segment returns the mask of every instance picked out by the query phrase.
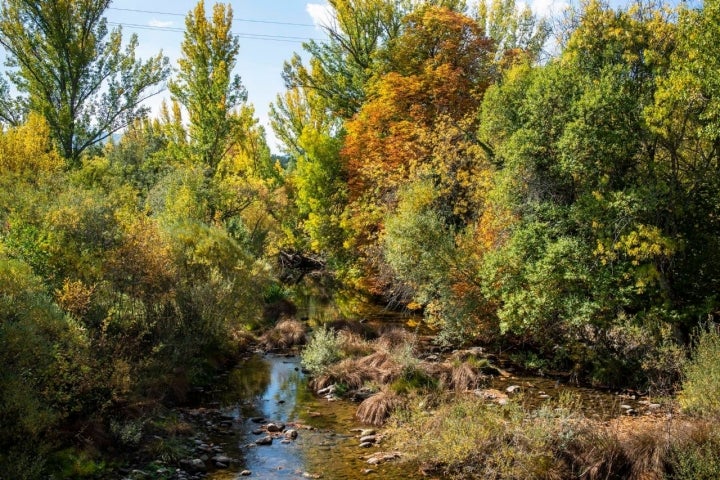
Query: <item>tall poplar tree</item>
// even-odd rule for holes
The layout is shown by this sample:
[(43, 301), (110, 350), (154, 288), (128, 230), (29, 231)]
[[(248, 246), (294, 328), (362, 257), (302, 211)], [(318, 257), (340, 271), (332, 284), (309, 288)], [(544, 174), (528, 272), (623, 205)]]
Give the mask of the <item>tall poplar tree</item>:
[(212, 19), (207, 20), (205, 10), (204, 1), (201, 0), (186, 18), (186, 31), (182, 46), (182, 57), (179, 61), (179, 72), (177, 78), (170, 83), (169, 87), (174, 98), (184, 106), (188, 113), (190, 122), (189, 131), (191, 152), (203, 164), (210, 168), (210, 173), (214, 172), (219, 163), (238, 138), (240, 121), (236, 116), (232, 115), (232, 110), (246, 102), (247, 94), (238, 75), (232, 75), (239, 49), (239, 40), (231, 31), (233, 14), (231, 6), (220, 3), (214, 5)]
[[(137, 37), (133, 35), (127, 45), (123, 48), (121, 29), (108, 30), (107, 22), (103, 15), (111, 0), (5, 0), (0, 11), (0, 42), (7, 52), (8, 77), (20, 93), (27, 95), (27, 108), (43, 115), (49, 124), (52, 137), (70, 166), (78, 166), (82, 152), (143, 116), (149, 109), (141, 103), (159, 91), (156, 87), (169, 76), (168, 60), (161, 53), (146, 61), (136, 60)], [(13, 119), (18, 117), (17, 112), (0, 112), (0, 118)], [(1, 101), (0, 108), (17, 108), (17, 102)]]

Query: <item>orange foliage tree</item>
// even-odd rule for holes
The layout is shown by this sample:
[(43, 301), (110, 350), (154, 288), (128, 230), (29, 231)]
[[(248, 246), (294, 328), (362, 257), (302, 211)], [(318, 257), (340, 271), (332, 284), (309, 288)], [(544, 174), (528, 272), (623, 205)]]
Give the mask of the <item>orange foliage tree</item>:
[(451, 222), (465, 223), (476, 211), (478, 180), (486, 169), (488, 149), (476, 138), (478, 111), (484, 92), (495, 76), (494, 45), (476, 21), (460, 13), (441, 7), (426, 7), (406, 16), (402, 34), (391, 41), (379, 57), (379, 68), (370, 85), (371, 97), (356, 116), (346, 124), (347, 135), (342, 153), (347, 168), (350, 203), (346, 212), (346, 228), (350, 231), (351, 245), (361, 257), (365, 276), (371, 281), (364, 286), (380, 290), (383, 282), (378, 282), (378, 243), (382, 235), (384, 217), (396, 205), (398, 187), (415, 180), (429, 179), (438, 191), (438, 208), (448, 212)]

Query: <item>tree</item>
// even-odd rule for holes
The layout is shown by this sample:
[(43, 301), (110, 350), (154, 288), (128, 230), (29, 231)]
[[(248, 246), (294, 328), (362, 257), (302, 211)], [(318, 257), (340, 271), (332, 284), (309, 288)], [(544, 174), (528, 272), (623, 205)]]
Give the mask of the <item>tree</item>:
[[(168, 59), (160, 53), (147, 61), (136, 60), (137, 37), (133, 36), (123, 50), (120, 28), (108, 33), (107, 20), (101, 16), (109, 5), (111, 0), (9, 0), (4, 2), (0, 14), (0, 42), (9, 53), (6, 65), (14, 69), (7, 74), (19, 92), (26, 94), (29, 110), (43, 114), (50, 127), (52, 136), (70, 167), (77, 167), (82, 153), (145, 114), (149, 109), (141, 103), (160, 91), (154, 88), (169, 75)], [(5, 119), (17, 119), (17, 113), (4, 111), (0, 116)], [(0, 108), (14, 107), (18, 103), (2, 100)]]
[(405, 17), (402, 32), (377, 57), (382, 66), (370, 84), (371, 97), (356, 116), (345, 124), (347, 132), (342, 152), (347, 168), (349, 199), (346, 226), (351, 233), (351, 244), (365, 264), (368, 276), (373, 275), (367, 265), (377, 265), (378, 241), (382, 235), (384, 215), (394, 208), (398, 189), (406, 183), (419, 179), (431, 180), (440, 193), (436, 205), (451, 224), (464, 224), (479, 210), (475, 202), (482, 187), (486, 158), (492, 154), (476, 137), (478, 111), (485, 89), (494, 79), (493, 42), (486, 37), (473, 19), (449, 9), (438, 7), (424, 7)]
[(326, 100), (329, 110), (341, 118), (350, 118), (361, 108), (366, 98), (366, 85), (372, 74), (374, 62), (374, 55), (383, 45), (399, 33), (401, 20), (405, 13), (400, 1), (374, 0), (331, 0), (330, 5), (333, 11), (333, 23), (324, 27), (330, 41), (323, 43), (312, 41), (303, 44), (304, 48), (311, 56), (310, 67), (303, 66), (299, 55), (295, 55), (290, 62), (285, 63), (283, 77), (288, 88), (305, 87), (317, 91), (322, 98)]
[(233, 14), (231, 6), (219, 3), (214, 5), (211, 22), (205, 17), (204, 1), (201, 0), (187, 17), (185, 37), (182, 44), (183, 57), (179, 61), (179, 70), (178, 78), (170, 83), (169, 87), (172, 94), (187, 110), (190, 122), (189, 131), (191, 151), (203, 165), (209, 167), (213, 173), (219, 163), (237, 139), (239, 132), (239, 119), (231, 115), (233, 109), (243, 104), (247, 98), (247, 94), (238, 75), (232, 76), (239, 48), (238, 38), (231, 31)]

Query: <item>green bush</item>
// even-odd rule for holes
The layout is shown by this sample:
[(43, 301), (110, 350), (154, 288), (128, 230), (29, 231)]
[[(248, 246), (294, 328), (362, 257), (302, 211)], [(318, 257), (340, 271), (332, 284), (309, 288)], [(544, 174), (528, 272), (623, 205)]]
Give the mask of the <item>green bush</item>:
[(720, 436), (716, 433), (711, 433), (708, 438), (703, 439), (699, 442), (690, 442), (686, 444), (676, 446), (671, 450), (669, 463), (671, 472), (667, 476), (667, 480), (712, 480), (720, 478), (720, 456), (717, 455), (720, 450)]
[(558, 451), (564, 448), (576, 429), (574, 420), (562, 404), (554, 408), (549, 407), (532, 412), (524, 410), (519, 404), (511, 402), (503, 406), (490, 404), (479, 398), (468, 397), (456, 398), (429, 411), (421, 404), (396, 411), (392, 416), (397, 428), (392, 431), (392, 442), (408, 453), (408, 459), (417, 461), (444, 478), (544, 479), (553, 478), (569, 478), (567, 468), (559, 458)]
[(335, 331), (322, 326), (313, 332), (311, 340), (301, 354), (301, 363), (303, 367), (315, 376), (324, 372), (327, 367), (337, 362), (342, 358), (341, 351), (341, 343)]
[(684, 381), (678, 397), (681, 406), (686, 412), (709, 417), (717, 417), (720, 413), (720, 328), (714, 324), (699, 330), (695, 341), (693, 354), (691, 359), (684, 368)]

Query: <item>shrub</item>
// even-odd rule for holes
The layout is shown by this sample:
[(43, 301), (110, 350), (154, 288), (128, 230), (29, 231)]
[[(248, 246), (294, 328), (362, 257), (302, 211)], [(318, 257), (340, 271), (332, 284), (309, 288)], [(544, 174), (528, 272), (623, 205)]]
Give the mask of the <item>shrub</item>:
[(309, 371), (311, 375), (316, 376), (320, 375), (331, 365), (337, 362), (341, 359), (340, 341), (335, 331), (322, 326), (314, 331), (311, 340), (301, 354), (301, 363), (304, 368)]
[(670, 453), (669, 457), (670, 468), (671, 472), (667, 476), (667, 480), (710, 480), (720, 478), (720, 456), (717, 455), (720, 450), (720, 435), (715, 430), (714, 432), (706, 431), (707, 435), (703, 438), (696, 438), (694, 442), (688, 442), (687, 444), (674, 446)]
[(393, 411), (403, 403), (402, 399), (395, 393), (391, 391), (381, 391), (364, 400), (357, 409), (356, 416), (361, 422), (378, 426), (383, 424)]
[(693, 356), (684, 369), (684, 381), (678, 397), (681, 406), (685, 411), (702, 416), (712, 417), (720, 414), (720, 329), (715, 325), (711, 325), (706, 328), (700, 330), (695, 340)]
[(538, 479), (569, 478), (567, 469), (557, 453), (573, 435), (575, 422), (564, 409), (543, 409), (533, 412), (524, 411), (519, 405), (512, 403), (502, 406), (487, 404), (484, 400), (474, 397), (458, 397), (452, 401), (442, 404), (431, 412), (420, 406), (398, 410), (394, 417), (398, 427), (393, 433), (393, 442), (404, 447), (412, 459), (420, 462), (429, 470), (441, 473), (446, 478)]

